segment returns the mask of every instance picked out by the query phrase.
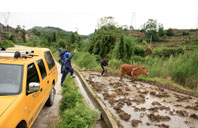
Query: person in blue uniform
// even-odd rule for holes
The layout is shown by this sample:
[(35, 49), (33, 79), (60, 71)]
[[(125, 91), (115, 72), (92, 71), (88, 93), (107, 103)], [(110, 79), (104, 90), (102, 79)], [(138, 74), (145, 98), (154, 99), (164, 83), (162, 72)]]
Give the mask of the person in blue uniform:
[(69, 72), (71, 73), (71, 78), (75, 78), (73, 75), (74, 70), (73, 69), (71, 64), (71, 60), (74, 55), (75, 55), (76, 51), (75, 49), (74, 51), (71, 56), (70, 53), (66, 52), (65, 55), (65, 61), (63, 67), (62, 75), (61, 82), (61, 86), (62, 86), (64, 81), (66, 77)]
[(59, 61), (61, 64), (61, 72), (62, 74), (62, 69), (64, 62), (65, 59), (64, 56), (65, 53), (68, 52), (68, 48), (69, 47), (65, 46), (65, 50), (63, 52), (61, 48), (57, 49), (59, 50), (59, 54), (60, 60)]

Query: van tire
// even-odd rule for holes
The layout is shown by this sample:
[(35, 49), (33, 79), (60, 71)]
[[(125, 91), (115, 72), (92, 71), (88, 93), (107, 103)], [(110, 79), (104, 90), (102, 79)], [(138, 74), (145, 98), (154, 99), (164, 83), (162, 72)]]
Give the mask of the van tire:
[(27, 128), (27, 125), (25, 121), (21, 121), (16, 127), (17, 128)]
[(52, 84), (52, 88), (48, 99), (46, 103), (46, 107), (47, 106), (49, 107), (53, 105), (55, 96), (55, 90), (53, 85)]

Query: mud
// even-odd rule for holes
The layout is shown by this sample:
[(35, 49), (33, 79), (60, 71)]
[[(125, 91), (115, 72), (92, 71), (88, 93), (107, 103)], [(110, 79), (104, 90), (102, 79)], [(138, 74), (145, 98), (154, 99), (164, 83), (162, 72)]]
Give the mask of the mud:
[(137, 81), (132, 83), (130, 79), (123, 78), (123, 81), (118, 80), (121, 79), (115, 75), (110, 75), (103, 77), (99, 76), (99, 72), (89, 71), (81, 71), (81, 72), (87, 81), (99, 97), (100, 97), (116, 119), (120, 128), (124, 127), (125, 128), (131, 127), (148, 128), (169, 128), (167, 127), (174, 128), (190, 128), (188, 127), (195, 128), (198, 126), (197, 115), (195, 114), (198, 110), (198, 102), (197, 98), (193, 95), (188, 95), (181, 93), (177, 93), (180, 91), (175, 91), (170, 89), (163, 86), (159, 86)]
[(164, 116), (157, 114), (158, 115), (152, 114), (147, 115), (147, 117), (153, 122), (154, 120), (154, 122), (167, 121), (171, 120), (172, 119), (168, 116)]
[(140, 125), (138, 124), (143, 122), (140, 120), (135, 120), (135, 119), (131, 121), (131, 125), (134, 127), (138, 127), (136, 126)]
[(198, 115), (194, 114), (191, 114), (190, 117), (198, 120)]
[(164, 124), (155, 124), (155, 126), (158, 126), (160, 128), (169, 128), (169, 126)]

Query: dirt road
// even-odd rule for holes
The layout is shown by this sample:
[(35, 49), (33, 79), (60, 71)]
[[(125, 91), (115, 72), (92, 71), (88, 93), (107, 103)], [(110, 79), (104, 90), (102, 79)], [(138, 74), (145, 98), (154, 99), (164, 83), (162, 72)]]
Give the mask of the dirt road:
[(111, 112), (116, 120), (120, 128), (130, 128), (130, 127), (149, 128), (198, 128), (198, 100), (197, 98), (172, 91), (145, 83), (139, 82), (132, 83), (130, 79), (124, 79), (120, 82), (119, 77), (109, 76), (101, 77), (99, 72), (87, 71), (81, 71), (81, 72), (87, 81), (93, 88), (99, 97), (100, 97)]
[(57, 124), (58, 123), (59, 115), (59, 107), (60, 101), (62, 97), (61, 94), (61, 90), (60, 81), (61, 81), (60, 64), (57, 63), (58, 71), (58, 80), (55, 87), (56, 91), (56, 93), (53, 106), (49, 107), (44, 106), (44, 107), (37, 118), (32, 127), (33, 128), (50, 128), (50, 126), (53, 126)]

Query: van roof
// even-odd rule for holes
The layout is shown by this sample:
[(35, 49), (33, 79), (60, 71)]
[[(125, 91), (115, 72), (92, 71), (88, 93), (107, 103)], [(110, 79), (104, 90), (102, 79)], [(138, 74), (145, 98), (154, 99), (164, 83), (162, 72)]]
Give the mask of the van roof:
[(33, 56), (35, 57), (27, 58), (20, 58), (6, 57), (0, 57), (0, 64), (3, 64), (1, 63), (6, 64), (13, 64), (24, 65), (25, 63), (29, 63), (34, 61), (35, 60), (41, 59), (41, 57), (39, 57)]
[(11, 51), (24, 50), (33, 50), (34, 51), (34, 55), (42, 55), (45, 51), (49, 51), (49, 49), (47, 48), (31, 47), (12, 47), (14, 48), (9, 48), (5, 50), (7, 51)]
[(28, 58), (21, 57), (17, 58), (11, 57), (6, 57), (0, 56), (0, 63), (7, 64), (13, 64), (24, 65), (26, 63), (30, 63), (35, 60), (41, 59), (41, 55), (42, 57), (44, 56), (44, 52), (47, 51), (48, 51), (50, 50), (46, 48), (42, 48), (26, 47), (16, 47), (12, 48), (9, 48), (5, 50), (8, 51), (21, 51), (28, 50), (32, 50), (34, 51), (33, 55), (37, 55), (39, 56), (27, 57)]

